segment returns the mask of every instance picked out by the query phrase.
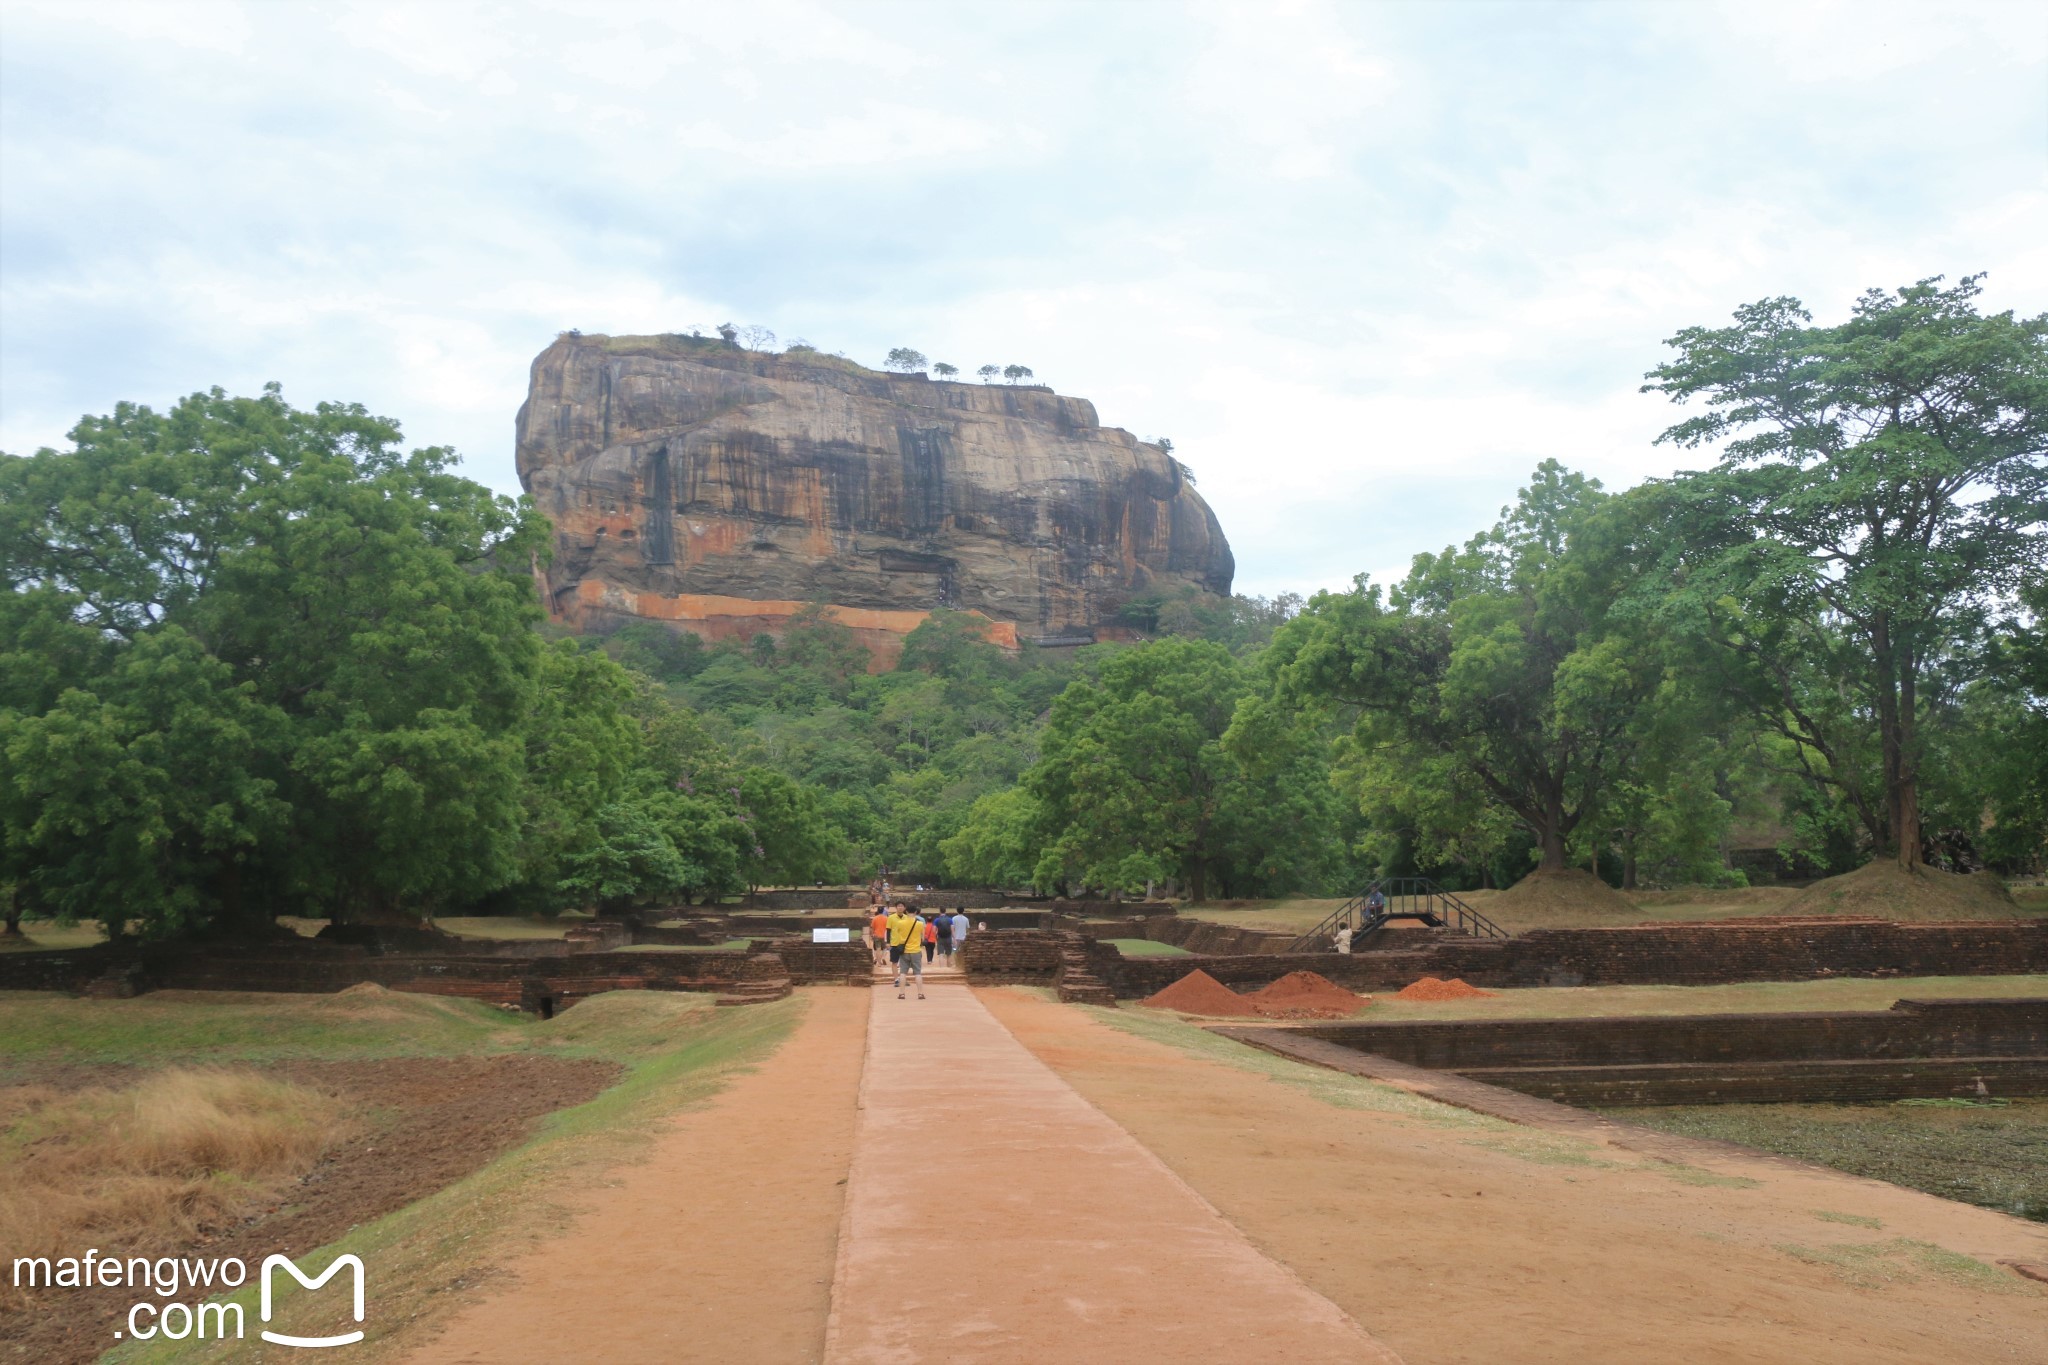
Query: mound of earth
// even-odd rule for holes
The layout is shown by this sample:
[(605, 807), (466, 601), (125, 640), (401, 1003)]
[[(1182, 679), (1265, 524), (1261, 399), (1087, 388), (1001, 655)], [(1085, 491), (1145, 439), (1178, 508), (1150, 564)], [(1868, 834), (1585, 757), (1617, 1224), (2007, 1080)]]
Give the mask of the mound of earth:
[(1425, 976), (1396, 993), (1396, 998), (1409, 1001), (1444, 1001), (1495, 997), (1498, 993), (1473, 987), (1459, 977), (1447, 981), (1431, 976)]
[(1489, 917), (1509, 921), (1503, 927), (1580, 924), (1606, 922), (1636, 923), (1643, 918), (1637, 906), (1602, 880), (1583, 869), (1569, 868), (1553, 872), (1536, 871), (1488, 900), (1482, 912)]
[(1988, 871), (1966, 876), (1923, 866), (1909, 870), (1891, 858), (1880, 858), (1852, 872), (1815, 882), (1785, 907), (1786, 914), (1835, 916), (1910, 921), (1961, 920), (2010, 917), (2016, 904), (2002, 881)]
[(1290, 1019), (1325, 1019), (1349, 1017), (1371, 1003), (1369, 998), (1358, 995), (1314, 972), (1303, 970), (1289, 973), (1248, 997), (1258, 1013), (1267, 1017)]
[(1231, 1017), (1246, 1017), (1259, 1012), (1251, 1000), (1232, 991), (1203, 970), (1197, 968), (1167, 987), (1142, 1001), (1143, 1005), (1174, 1010), (1186, 1013)]

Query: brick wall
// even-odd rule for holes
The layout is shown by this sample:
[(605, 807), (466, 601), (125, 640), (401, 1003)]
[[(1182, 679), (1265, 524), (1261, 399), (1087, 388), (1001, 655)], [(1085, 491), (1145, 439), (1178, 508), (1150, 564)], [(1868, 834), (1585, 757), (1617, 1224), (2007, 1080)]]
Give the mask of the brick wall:
[(1620, 1106), (1744, 1102), (1847, 1101), (1983, 1095), (2019, 1096), (2048, 1094), (2048, 999), (1899, 1001), (1888, 1011), (1505, 1021), (1484, 1020), (1314, 1024), (1297, 1031), (1363, 1052), (1567, 1103)]
[(2048, 973), (2048, 921), (1917, 922), (1774, 920), (1533, 931), (1511, 939), (1479, 939), (1444, 933), (1390, 935), (1400, 946), (1342, 955), (1263, 953), (1127, 959), (1108, 979), (1124, 997), (1150, 995), (1198, 966), (1232, 986), (1261, 986), (1292, 970), (1314, 970), (1350, 988), (1369, 992), (1398, 989), (1424, 976), (1459, 977), (1483, 987), (1661, 984), (1702, 985), (1747, 981), (1902, 976)]
[(1415, 1066), (1463, 1072), (1476, 1068), (1558, 1065), (1605, 1066), (1710, 1062), (1755, 1062), (2048, 1055), (2048, 999), (2022, 1000), (1901, 1001), (1888, 1011), (1665, 1016), (1542, 1020), (1482, 1020), (1331, 1023), (1304, 1026), (1301, 1032)]
[(852, 981), (866, 984), (871, 975), (873, 960), (871, 950), (856, 940), (846, 944), (824, 944), (799, 941), (777, 943), (775, 952), (785, 965), (789, 978), (796, 984), (834, 984)]
[(1018, 929), (984, 934), (971, 933), (959, 957), (962, 968), (976, 984), (1051, 984), (1059, 973), (1063, 960), (1061, 948), (1067, 937), (1055, 931)]

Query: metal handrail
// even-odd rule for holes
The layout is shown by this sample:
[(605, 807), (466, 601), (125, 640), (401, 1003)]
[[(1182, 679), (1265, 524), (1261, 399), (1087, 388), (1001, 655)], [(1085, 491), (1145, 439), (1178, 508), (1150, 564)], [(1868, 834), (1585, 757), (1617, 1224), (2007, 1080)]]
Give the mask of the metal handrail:
[[(1311, 949), (1321, 940), (1333, 937), (1340, 928), (1351, 927), (1356, 935), (1373, 932), (1392, 919), (1417, 919), (1432, 927), (1452, 929), (1476, 937), (1508, 938), (1512, 935), (1430, 879), (1421, 876), (1376, 879), (1360, 896), (1353, 898), (1289, 945), (1290, 952)], [(1367, 905), (1376, 890), (1383, 901), (1376, 911)]]

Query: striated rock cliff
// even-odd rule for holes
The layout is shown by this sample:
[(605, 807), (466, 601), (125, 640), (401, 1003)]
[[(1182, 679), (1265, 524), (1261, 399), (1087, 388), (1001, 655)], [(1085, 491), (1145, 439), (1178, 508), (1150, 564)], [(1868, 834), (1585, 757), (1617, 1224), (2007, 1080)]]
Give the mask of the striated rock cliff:
[(558, 536), (545, 587), (554, 616), (581, 629), (604, 629), (628, 619), (663, 620), (713, 639), (775, 632), (809, 602), (824, 602), (886, 662), (933, 607), (978, 611), (992, 621), (991, 638), (1065, 644), (1112, 636), (1117, 608), (1134, 595), (1185, 586), (1227, 594), (1234, 564), (1217, 519), (1163, 450), (1099, 423), (1092, 404), (1036, 387), (993, 386), (884, 374), (810, 351), (766, 355), (696, 338), (563, 336), (536, 358), (517, 426), (518, 474)]

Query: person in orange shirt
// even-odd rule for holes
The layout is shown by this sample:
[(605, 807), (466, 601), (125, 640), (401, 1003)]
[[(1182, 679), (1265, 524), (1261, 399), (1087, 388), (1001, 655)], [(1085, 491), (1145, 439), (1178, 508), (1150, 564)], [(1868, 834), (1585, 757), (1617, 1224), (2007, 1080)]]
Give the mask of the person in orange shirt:
[(878, 906), (868, 926), (867, 933), (875, 965), (884, 965), (888, 960), (887, 952), (888, 944), (888, 916), (885, 909)]

